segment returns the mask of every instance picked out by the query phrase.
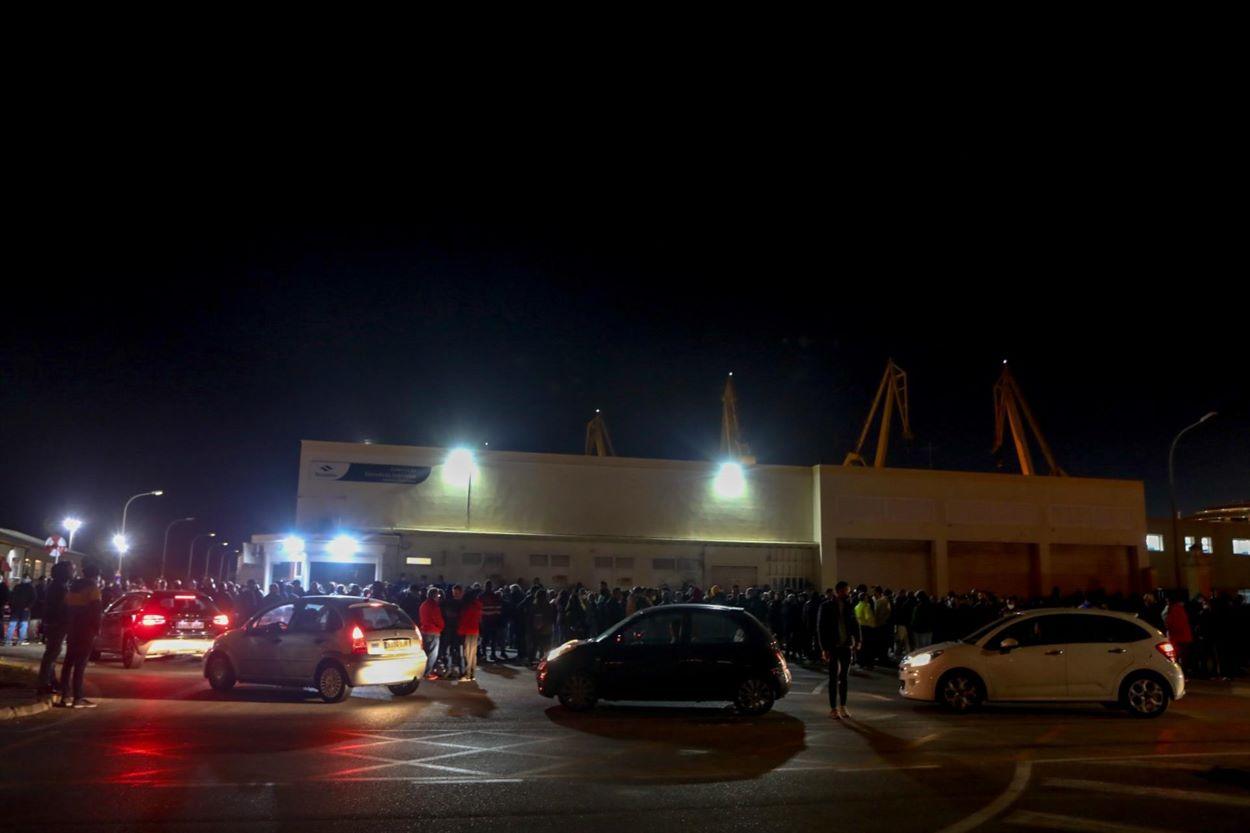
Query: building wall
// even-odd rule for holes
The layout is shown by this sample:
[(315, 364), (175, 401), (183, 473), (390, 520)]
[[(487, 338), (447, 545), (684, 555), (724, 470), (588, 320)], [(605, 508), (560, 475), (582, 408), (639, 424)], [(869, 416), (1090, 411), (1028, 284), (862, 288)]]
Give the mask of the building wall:
[[(1182, 551), (1180, 582), (1192, 592), (1228, 591), (1233, 592), (1250, 591), (1250, 555), (1234, 554), (1234, 541), (1250, 541), (1250, 523), (1211, 521), (1179, 520), (1177, 526), (1183, 551), (1185, 535), (1200, 541), (1204, 536), (1212, 539), (1212, 555), (1199, 557), (1196, 562)], [(1167, 518), (1150, 518), (1147, 524), (1147, 533), (1162, 537), (1163, 550), (1148, 552), (1153, 574), (1157, 584), (1168, 588), (1177, 584), (1176, 563), (1172, 521)]]

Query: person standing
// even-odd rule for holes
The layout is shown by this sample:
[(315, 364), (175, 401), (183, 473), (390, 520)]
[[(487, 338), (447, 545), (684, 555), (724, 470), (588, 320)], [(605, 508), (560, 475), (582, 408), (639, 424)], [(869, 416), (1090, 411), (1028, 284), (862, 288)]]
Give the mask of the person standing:
[(457, 632), (463, 644), (464, 672), (462, 679), (470, 682), (475, 681), (483, 606), (480, 596), (481, 590), (475, 585), (465, 594), (461, 608)]
[(862, 632), (855, 612), (850, 603), (848, 582), (840, 581), (836, 584), (834, 596), (820, 605), (818, 613), (817, 630), (823, 657), (829, 664), (829, 681), (828, 688), (831, 711), (829, 715), (837, 720), (849, 717), (846, 708), (851, 652), (862, 644)]
[(35, 592), (30, 576), (25, 576), (17, 586), (12, 590), (9, 598), (10, 614), (10, 620), (8, 628), (8, 639), (14, 645), (29, 643), (29, 623), (31, 616), (31, 609), (35, 600)]
[(454, 666), (457, 678), (464, 673), (462, 650), (462, 639), (459, 632), (460, 617), (463, 606), (464, 591), (462, 585), (456, 584), (451, 587), (450, 594), (442, 600), (442, 613), (445, 624), (441, 652), (446, 660), (446, 669), (449, 677)]
[(427, 679), (436, 679), (440, 650), (441, 635), (445, 627), (445, 622), (441, 608), (442, 593), (438, 588), (430, 587), (426, 600), (419, 607), (419, 629), (423, 637), (423, 647), (427, 657)]
[(59, 690), (55, 683), (55, 662), (59, 657), (65, 642), (67, 618), (66, 605), (66, 596), (69, 582), (73, 572), (72, 562), (57, 562), (51, 569), (52, 579), (46, 590), (43, 617), (43, 630), (46, 642), (44, 654), (40, 666), (38, 681), (38, 694), (49, 695)]
[(66, 623), (67, 655), (62, 667), (60, 707), (94, 708), (96, 704), (83, 697), (83, 685), (85, 669), (101, 626), (103, 607), (98, 568), (94, 563), (85, 563), (82, 568), (82, 576), (69, 583), (66, 595)]
[(1166, 596), (1167, 604), (1163, 616), (1169, 641), (1173, 643), (1178, 655), (1178, 663), (1187, 674), (1193, 670), (1190, 664), (1191, 655), (1190, 646), (1193, 640), (1193, 636), (1188, 614), (1183, 603), (1180, 599), (1180, 591), (1169, 591)]

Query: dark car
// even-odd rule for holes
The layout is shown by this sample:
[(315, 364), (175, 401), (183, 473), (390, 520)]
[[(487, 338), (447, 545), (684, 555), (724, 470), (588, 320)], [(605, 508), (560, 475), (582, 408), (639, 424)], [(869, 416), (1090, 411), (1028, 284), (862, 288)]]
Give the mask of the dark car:
[(194, 591), (132, 591), (118, 598), (104, 612), (101, 629), (96, 639), (93, 658), (98, 659), (103, 654), (120, 655), (124, 668), (135, 668), (141, 665), (145, 658), (178, 655), (203, 656), (212, 645), (214, 639), (230, 627), (229, 616), (220, 611), (207, 595)]
[(537, 682), (540, 695), (558, 698), (565, 707), (577, 711), (591, 709), (598, 700), (707, 701), (732, 701), (742, 714), (762, 714), (789, 691), (791, 675), (780, 649), (768, 630), (755, 618), (739, 608), (693, 604), (657, 606), (640, 611), (592, 640), (569, 642), (555, 649), (538, 665)]

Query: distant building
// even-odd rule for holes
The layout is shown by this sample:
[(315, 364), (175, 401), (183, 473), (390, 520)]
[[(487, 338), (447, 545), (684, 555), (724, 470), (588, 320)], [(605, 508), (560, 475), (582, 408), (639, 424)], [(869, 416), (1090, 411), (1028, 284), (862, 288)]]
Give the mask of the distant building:
[(1045, 594), (1053, 587), (1127, 591), (1156, 585), (1145, 548), (1146, 525), (1142, 482), (921, 470), (755, 465), (739, 469), (715, 463), (490, 451), (451, 457), (447, 449), (308, 441), (302, 442), (295, 529), (253, 536), (241, 560), (240, 575), (268, 583), (276, 578), (348, 583), (397, 578), (456, 581), (540, 579), (547, 585), (713, 585), (831, 586), (837, 580), (934, 591), (989, 589), (1000, 593)]
[[(0, 576), (7, 580), (17, 580), (24, 576), (30, 576), (33, 581), (50, 574), (52, 566), (57, 560), (45, 546), (45, 538), (40, 538), (17, 531), (0, 528)], [(70, 561), (76, 565), (81, 563), (82, 553), (65, 551), (60, 557)]]
[(1159, 581), (1164, 586), (1176, 586), (1176, 551), (1181, 553), (1180, 584), (1193, 593), (1219, 591), (1239, 592), (1250, 598), (1250, 521), (1246, 517), (1249, 507), (1243, 505), (1204, 510), (1177, 522), (1176, 526), (1179, 542), (1174, 542), (1172, 520), (1166, 517), (1149, 519), (1146, 543), (1149, 555)]

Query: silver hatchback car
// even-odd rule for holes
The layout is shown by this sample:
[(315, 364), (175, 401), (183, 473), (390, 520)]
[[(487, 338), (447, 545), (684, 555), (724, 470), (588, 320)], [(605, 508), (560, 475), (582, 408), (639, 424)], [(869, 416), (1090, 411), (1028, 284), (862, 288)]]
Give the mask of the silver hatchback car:
[(204, 674), (214, 690), (227, 691), (238, 682), (316, 689), (325, 702), (339, 702), (348, 696), (350, 687), (361, 685), (386, 685), (396, 697), (414, 694), (425, 672), (427, 660), (418, 628), (401, 609), (390, 603), (358, 597), (334, 596), (309, 596), (263, 610), (237, 628), (218, 636), (205, 656)]

